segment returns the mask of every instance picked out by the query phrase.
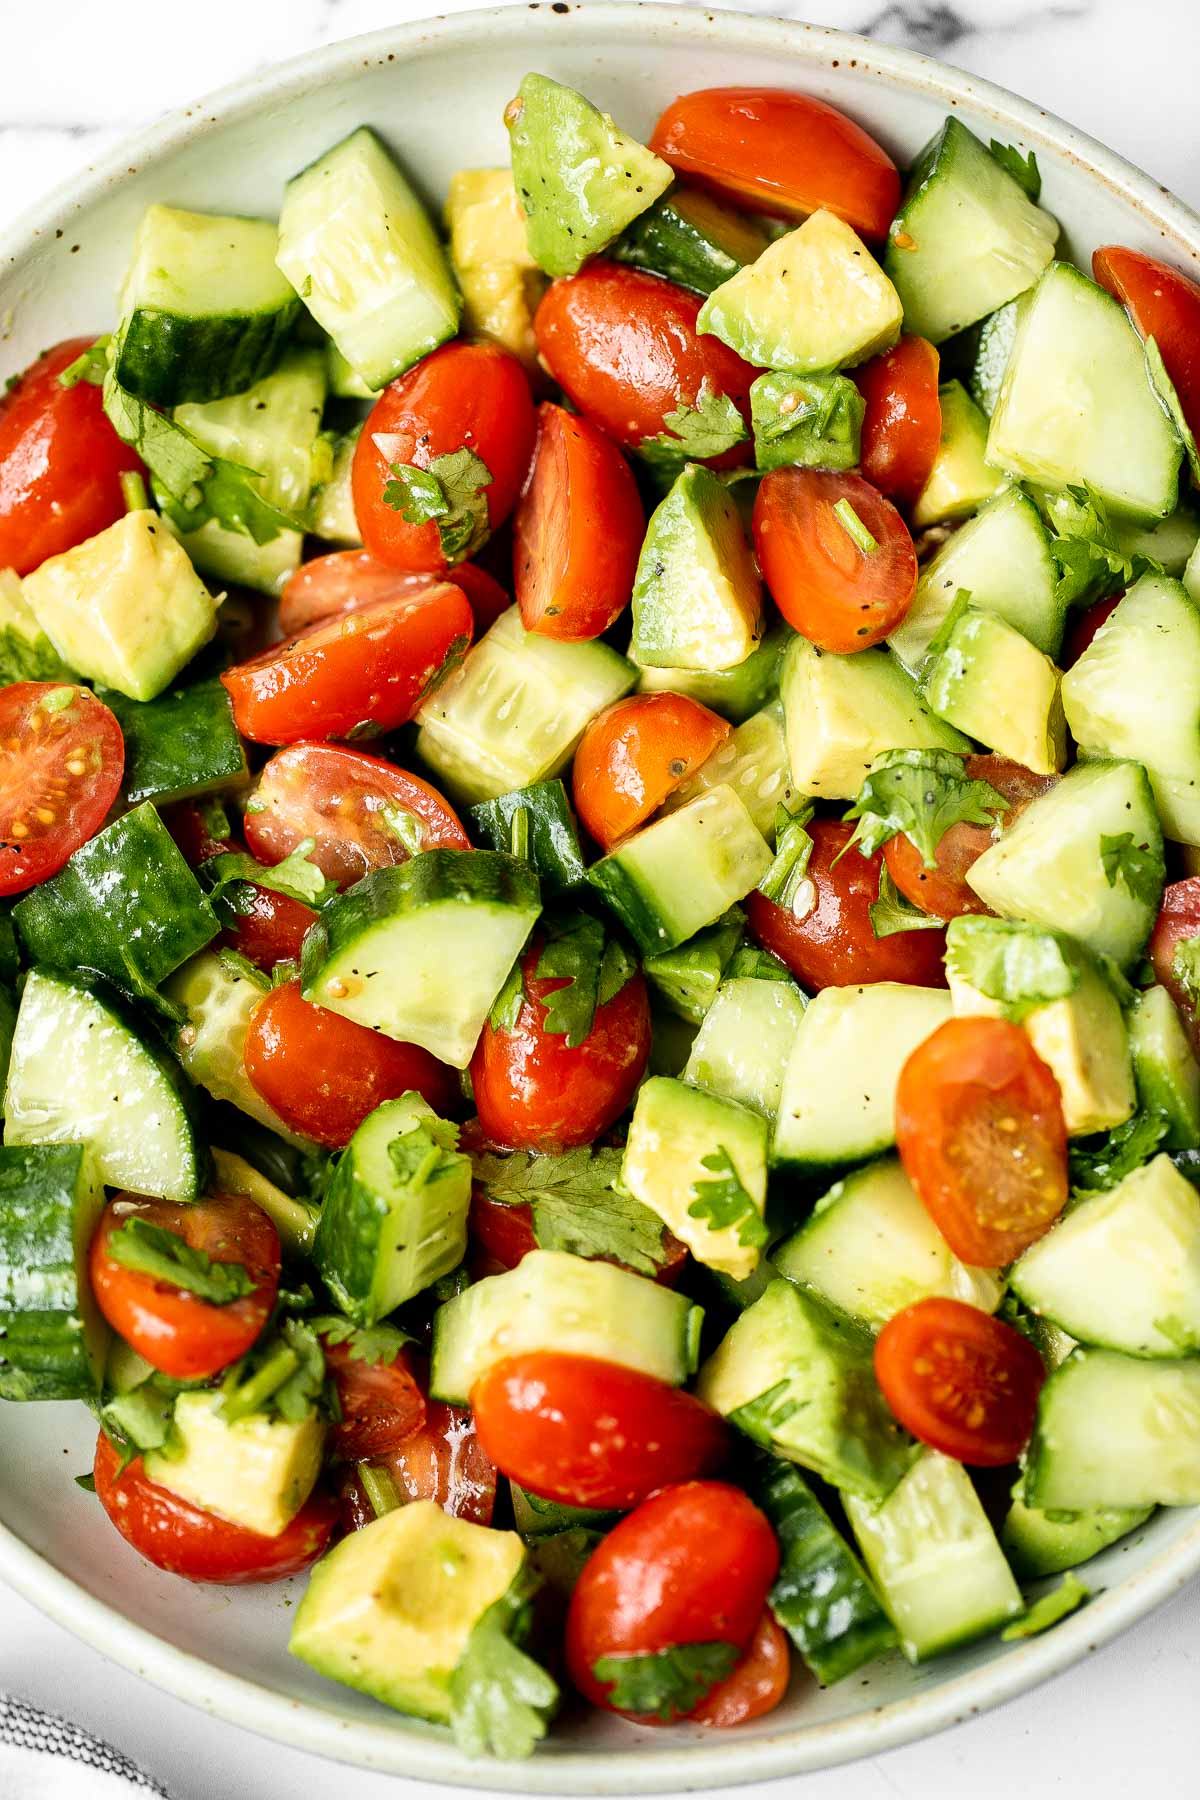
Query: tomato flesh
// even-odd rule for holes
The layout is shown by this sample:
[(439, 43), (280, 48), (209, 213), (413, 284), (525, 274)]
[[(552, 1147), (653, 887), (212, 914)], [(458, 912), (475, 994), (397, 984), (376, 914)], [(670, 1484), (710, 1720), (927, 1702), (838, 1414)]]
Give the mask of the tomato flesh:
[(345, 888), (373, 869), (406, 862), (413, 853), (436, 848), (467, 850), (471, 844), (456, 814), (432, 785), (382, 759), (351, 748), (301, 741), (280, 751), (265, 764), (245, 819), (246, 838), (255, 857), (269, 865), (284, 860), (303, 840), (315, 840), (310, 857), (328, 878)]
[(1068, 1198), (1067, 1139), (1059, 1085), (1020, 1027), (1000, 1018), (967, 1017), (946, 1021), (910, 1055), (901, 1072), (896, 1093), (896, 1142), (905, 1171), (938, 1228), (961, 1261), (988, 1269), (1006, 1265), (1050, 1228)]
[(1011, 1326), (957, 1299), (932, 1296), (900, 1310), (885, 1324), (875, 1343), (874, 1364), (880, 1387), (895, 1417), (920, 1441), (970, 1466), (999, 1467), (1015, 1461), (1032, 1433), (1045, 1366), (1034, 1345)]
[(448, 1513), (482, 1525), (490, 1525), (496, 1498), (497, 1472), (478, 1435), (470, 1411), (428, 1399), (425, 1423), (407, 1436), (391, 1453), (381, 1459), (404, 1501), (430, 1499)]
[(532, 465), (514, 520), (514, 576), (516, 597), (526, 629), (552, 638), (574, 641), (596, 638), (614, 622), (630, 599), (645, 527), (644, 514), (632, 472), (614, 442), (591, 421), (548, 402), (539, 406), (537, 437)]
[(257, 1092), (292, 1130), (330, 1148), (343, 1148), (365, 1118), (381, 1104), (411, 1091), (419, 1092), (440, 1116), (454, 1110), (459, 1095), (456, 1074), (419, 1046), (401, 1043), (303, 999), (298, 980), (274, 988), (255, 1005), (247, 1032), (243, 1056), (246, 1073)]
[(506, 1358), (488, 1370), (471, 1391), (471, 1405), (482, 1444), (501, 1472), (534, 1494), (565, 1505), (628, 1510), (659, 1488), (714, 1472), (728, 1452), (728, 1432), (721, 1417), (695, 1397), (640, 1372), (594, 1358), (555, 1352), (537, 1352)]
[(65, 552), (116, 522), (127, 511), (120, 480), (122, 473), (143, 471), (139, 456), (118, 437), (104, 410), (101, 388), (84, 380), (65, 388), (57, 377), (95, 342), (90, 337), (67, 340), (44, 353), (0, 400), (0, 568), (10, 567), (23, 577), (48, 558)]
[(1068, 625), (1058, 665), (1065, 671), (1072, 668), (1090, 646), (1102, 627), (1113, 613), (1123, 597), (1123, 592), (1097, 601), (1075, 614)]
[(968, 872), (1003, 830), (1009, 829), (1026, 805), (1053, 786), (1058, 777), (1039, 775), (1006, 758), (990, 754), (975, 754), (964, 759), (967, 777), (989, 783), (1010, 805), (998, 814), (996, 827), (958, 821), (944, 832), (935, 850), (935, 868), (929, 869), (919, 848), (902, 833), (883, 846), (883, 861), (901, 894), (924, 911), (945, 920), (968, 914), (987, 914), (990, 910), (968, 885)]
[[(918, 568), (913, 540), (894, 505), (859, 475), (790, 466), (769, 471), (760, 482), (753, 513), (753, 540), (764, 579), (784, 618), (819, 648), (844, 655), (876, 645), (891, 633), (906, 615), (916, 591)], [(874, 548), (861, 548), (843, 520), (847, 506), (874, 542)]]
[(866, 404), (862, 429), (860, 474), (898, 505), (911, 508), (928, 481), (941, 444), (941, 406), (938, 388), (940, 360), (938, 350), (924, 338), (903, 336), (894, 348), (857, 369), (853, 377)]
[(0, 689), (0, 896), (22, 892), (57, 872), (74, 852), (100, 829), (120, 790), (124, 764), (124, 740), (113, 713), (87, 690), (66, 684), (22, 682)]
[(412, 1367), (412, 1358), (406, 1346), (389, 1362), (370, 1362), (355, 1356), (349, 1343), (322, 1341), (328, 1371), (335, 1384), (341, 1417), (330, 1426), (330, 1448), (345, 1461), (373, 1460), (394, 1451), (426, 1423), (426, 1399)]
[(119, 1455), (102, 1431), (97, 1441), (93, 1472), (97, 1496), (116, 1529), (139, 1554), (160, 1569), (194, 1582), (227, 1585), (246, 1585), (280, 1581), (311, 1566), (327, 1549), (338, 1517), (336, 1501), (321, 1489), (313, 1493), (280, 1535), (269, 1537), (223, 1519), (148, 1479), (140, 1456), (119, 1473)]
[(1200, 1016), (1187, 986), (1175, 970), (1175, 956), (1180, 943), (1200, 935), (1200, 876), (1192, 876), (1166, 886), (1159, 912), (1148, 946), (1148, 953), (1157, 979), (1170, 993), (1195, 1050), (1200, 1054)]
[(221, 679), (231, 697), (235, 723), (242, 735), (256, 742), (284, 745), (309, 737), (344, 738), (366, 727), (373, 732), (391, 731), (412, 717), (443, 673), (470, 644), (473, 624), (470, 606), (460, 588), (443, 583), (412, 595), (381, 600), (313, 627), (222, 674)]
[(612, 705), (589, 724), (577, 749), (573, 767), (573, 791), (576, 810), (583, 825), (606, 851), (647, 819), (692, 775), (731, 734), (730, 724), (698, 702), (678, 693), (663, 692), (631, 696)]
[(243, 888), (227, 891), (227, 899), (236, 912), (235, 920), (222, 932), (221, 943), (241, 954), (257, 967), (269, 973), (282, 961), (299, 961), (305, 936), (319, 915), (313, 909), (289, 896), (253, 883), (246, 883)]
[(565, 978), (538, 978), (534, 973), (542, 951), (537, 939), (522, 961), (526, 994), (512, 1030), (486, 1023), (470, 1065), (475, 1102), (483, 1132), (494, 1143), (508, 1148), (552, 1151), (593, 1142), (615, 1122), (630, 1102), (648, 1062), (651, 1032), (647, 989), (641, 970), (635, 972), (615, 996), (596, 1009), (590, 1033), (578, 1047), (569, 1048), (565, 1035), (548, 1032), (545, 1026), (547, 996), (565, 984)]
[(649, 146), (682, 175), (749, 203), (758, 211), (798, 220), (820, 209), (831, 211), (868, 237), (883, 238), (900, 202), (900, 178), (895, 165), (880, 145), (844, 113), (811, 96), (772, 88), (728, 87), (694, 91), (675, 100), (658, 119)]
[[(279, 627), (285, 637), (380, 600), (424, 592), (445, 579), (441, 572), (399, 570), (380, 561), (365, 550), (342, 550), (306, 562), (287, 580), (279, 601)], [(475, 638), (482, 636), (510, 604), (509, 596), (495, 578), (471, 562), (456, 564), (452, 581), (466, 596), (473, 615)]]
[(1154, 337), (1168, 375), (1176, 390), (1185, 417), (1194, 435), (1200, 435), (1200, 283), (1161, 261), (1122, 246), (1103, 246), (1093, 253), (1093, 272), (1098, 283), (1125, 305), (1143, 339)]
[(749, 933), (766, 949), (782, 959), (803, 987), (814, 992), (825, 987), (891, 981), (929, 987), (945, 986), (944, 966), (945, 932), (937, 929), (910, 930), (876, 938), (869, 908), (878, 899), (882, 861), (879, 853), (864, 857), (857, 847), (848, 849), (854, 830), (852, 823), (818, 818), (807, 827), (814, 844), (807, 869), (808, 882), (792, 907), (781, 905), (755, 889), (743, 900)]
[(769, 1610), (765, 1608), (750, 1644), (730, 1675), (711, 1690), (706, 1699), (687, 1716), (693, 1721), (718, 1728), (731, 1728), (762, 1716), (773, 1710), (786, 1695), (790, 1672), (790, 1654), (788, 1638)]

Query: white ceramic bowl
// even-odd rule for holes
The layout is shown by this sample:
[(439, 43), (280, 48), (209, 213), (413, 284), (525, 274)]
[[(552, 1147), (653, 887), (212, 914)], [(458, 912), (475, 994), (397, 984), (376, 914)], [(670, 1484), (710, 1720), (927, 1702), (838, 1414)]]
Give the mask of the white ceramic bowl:
[[(112, 299), (141, 210), (152, 200), (223, 211), (274, 214), (285, 178), (362, 121), (379, 127), (436, 200), (456, 167), (497, 163), (507, 156), (500, 111), (526, 69), (538, 68), (580, 88), (635, 132), (646, 132), (663, 104), (679, 92), (714, 84), (768, 82), (813, 92), (855, 115), (904, 163), (954, 109), (975, 129), (1036, 151), (1045, 178), (1044, 203), (1066, 223), (1069, 250), (1082, 261), (1098, 242), (1119, 241), (1200, 270), (1200, 219), (1149, 178), (1047, 113), (991, 85), (914, 54), (821, 28), (724, 13), (611, 4), (539, 5), (408, 25), (316, 52), (168, 118), (44, 203), (0, 242), (0, 376), (21, 368), (50, 342), (111, 323)], [(763, 1721), (734, 1733), (643, 1730), (599, 1717), (567, 1721), (529, 1764), (467, 1761), (444, 1733), (403, 1718), (314, 1675), (285, 1654), (293, 1585), (248, 1592), (196, 1589), (150, 1568), (130, 1551), (71, 1477), (89, 1467), (95, 1429), (82, 1406), (8, 1406), (0, 1418), (0, 1575), (75, 1634), (164, 1689), (232, 1722), (329, 1757), (428, 1780), (529, 1793), (615, 1794), (707, 1788), (816, 1769), (913, 1740), (1008, 1698), (1072, 1664), (1162, 1602), (1200, 1570), (1200, 1520), (1195, 1510), (1166, 1511), (1087, 1568), (1097, 1599), (1047, 1635), (1015, 1646), (988, 1640), (915, 1671), (894, 1655), (825, 1693), (800, 1672), (787, 1703)]]

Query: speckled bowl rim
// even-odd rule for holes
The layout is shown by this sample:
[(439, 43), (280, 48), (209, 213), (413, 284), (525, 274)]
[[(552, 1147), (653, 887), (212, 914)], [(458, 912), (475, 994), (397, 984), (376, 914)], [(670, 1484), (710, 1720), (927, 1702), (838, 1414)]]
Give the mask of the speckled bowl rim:
[[(1200, 1573), (1200, 1511), (1194, 1523), (1136, 1574), (1100, 1595), (1048, 1635), (1015, 1645), (1002, 1657), (921, 1693), (837, 1720), (795, 1725), (753, 1739), (732, 1735), (641, 1754), (635, 1742), (628, 1751), (564, 1749), (517, 1764), (467, 1759), (449, 1740), (380, 1712), (378, 1723), (274, 1691), (167, 1643), (77, 1585), (5, 1526), (0, 1525), (0, 1578), (73, 1635), (166, 1692), (232, 1724), (333, 1760), (440, 1784), (530, 1794), (667, 1793), (747, 1784), (827, 1768), (915, 1741), (1017, 1696), (1077, 1663), (1158, 1607)], [(1066, 158), (1107, 188), (1160, 234), (1172, 254), (1200, 266), (1200, 217), (1160, 184), (1092, 138), (1007, 90), (917, 53), (825, 27), (729, 12), (591, 0), (584, 6), (499, 7), (414, 22), (318, 49), (224, 89), (136, 134), (38, 202), (0, 237), (0, 274), (53, 232), (66, 233), (85, 209), (145, 164), (238, 120), (378, 58), (400, 60), (419, 49), (511, 41), (533, 13), (555, 15), (565, 35), (576, 29), (702, 46), (726, 42), (751, 50), (785, 49), (791, 66), (846, 66), (879, 75), (945, 105), (968, 105), (1049, 158)]]

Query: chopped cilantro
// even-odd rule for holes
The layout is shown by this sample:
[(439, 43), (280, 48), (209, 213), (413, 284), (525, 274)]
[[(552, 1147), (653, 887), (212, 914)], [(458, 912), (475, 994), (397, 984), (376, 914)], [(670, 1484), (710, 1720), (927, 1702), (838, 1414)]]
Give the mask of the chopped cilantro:
[(848, 499), (844, 498), (833, 506), (833, 513), (863, 557), (873, 555), (879, 548), (878, 540), (874, 537), (857, 513)]
[[(306, 838), (282, 861), (274, 865), (264, 865), (248, 854), (228, 852), (208, 858), (200, 867), (200, 878), (207, 886), (211, 902), (225, 898), (230, 887), (245, 882), (282, 894), (313, 908), (321, 908), (338, 893), (337, 885), (329, 880), (311, 858), (316, 839)], [(230, 897), (227, 903), (235, 914), (239, 911), (235, 898)]]
[(489, 1024), (493, 1030), (510, 1032), (516, 1029), (522, 1007), (526, 999), (522, 962), (524, 952), (513, 965), (492, 1006), (489, 1016)]
[(318, 1338), (310, 1323), (294, 1318), (284, 1318), (277, 1332), (266, 1336), (226, 1372), (220, 1386), (220, 1415), (230, 1424), (253, 1413), (264, 1413), (299, 1422), (322, 1402), (327, 1406), (325, 1358)]
[(664, 416), (665, 432), (642, 441), (638, 448), (639, 455), (656, 466), (682, 465), (688, 461), (704, 461), (722, 454), (745, 440), (748, 435), (746, 424), (732, 396), (716, 390), (706, 378), (701, 384), (694, 404), (683, 403)]
[(108, 336), (102, 336), (57, 375), (58, 384), (64, 388), (71, 388), (82, 381), (92, 385), (103, 385), (108, 365), (109, 347), (111, 340)]
[(764, 1247), (769, 1238), (769, 1227), (750, 1193), (744, 1187), (728, 1150), (721, 1144), (715, 1152), (701, 1158), (702, 1166), (713, 1173), (714, 1180), (697, 1180), (691, 1188), (696, 1197), (688, 1208), (688, 1216), (702, 1221), (715, 1231), (732, 1229), (743, 1246)]
[(1178, 940), (1173, 953), (1172, 976), (1182, 989), (1194, 1010), (1200, 1008), (1200, 935)]
[(389, 1142), (387, 1149), (397, 1179), (414, 1192), (419, 1192), (456, 1152), (459, 1134), (457, 1125), (432, 1116), (422, 1118), (408, 1130)]
[(897, 888), (885, 864), (881, 862), (878, 892), (878, 898), (867, 907), (875, 939), (882, 939), (898, 933), (916, 930), (941, 929), (946, 924), (944, 920), (912, 904)]
[(1163, 884), (1163, 868), (1161, 859), (1144, 844), (1136, 843), (1132, 832), (1116, 835), (1101, 835), (1100, 840), (1100, 855), (1108, 886), (1115, 887), (1119, 879), (1133, 899), (1157, 908)]
[(615, 1655), (599, 1658), (592, 1669), (596, 1680), (609, 1685), (608, 1704), (622, 1712), (667, 1723), (690, 1714), (720, 1682), (727, 1678), (740, 1657), (737, 1647), (729, 1643), (719, 1641), (684, 1644), (645, 1655)]
[(794, 814), (783, 804), (777, 805), (775, 818), (776, 848), (774, 859), (758, 885), (758, 890), (777, 905), (792, 910), (799, 918), (811, 911), (816, 889), (806, 873), (814, 844), (806, 828), (813, 815), (813, 804), (808, 801), (800, 803)]
[(349, 1320), (336, 1315), (317, 1315), (307, 1321), (323, 1342), (337, 1346), (344, 1345), (352, 1361), (379, 1366), (393, 1363), (405, 1347), (414, 1341), (406, 1332), (385, 1322), (368, 1327), (357, 1327)]
[(637, 965), (619, 941), (608, 939), (603, 923), (589, 913), (577, 912), (547, 924), (545, 944), (534, 974), (538, 980), (565, 979), (567, 984), (543, 997), (541, 1003), (545, 1008), (543, 1030), (554, 1035), (565, 1035), (568, 1048), (576, 1048), (586, 1040), (592, 1029), (596, 1008), (615, 997), (634, 973)]
[(921, 854), (925, 867), (936, 868), (937, 848), (945, 832), (958, 822), (995, 827), (998, 815), (1009, 809), (1009, 802), (987, 782), (968, 777), (963, 757), (948, 751), (904, 749), (886, 752), (867, 776), (854, 806), (844, 816), (859, 823), (846, 848), (856, 846), (864, 856), (871, 856), (896, 835), (905, 834)]
[(508, 1759), (527, 1756), (545, 1734), (549, 1720), (559, 1703), (559, 1690), (553, 1678), (522, 1649), (531, 1627), (530, 1601), (540, 1581), (531, 1571), (522, 1569), (506, 1594), (486, 1609), (472, 1629), (465, 1648), (450, 1678), (451, 1724), (458, 1747), (471, 1756), (493, 1755)]
[(1155, 1155), (1167, 1133), (1167, 1121), (1159, 1112), (1139, 1111), (1109, 1133), (1089, 1139), (1073, 1140), (1069, 1146), (1070, 1178), (1074, 1189), (1088, 1192), (1110, 1190)]
[(207, 1253), (186, 1243), (180, 1236), (134, 1213), (106, 1238), (105, 1255), (123, 1267), (192, 1294), (214, 1305), (227, 1305), (254, 1292), (255, 1283), (246, 1267), (239, 1262), (213, 1260)]
[(949, 935), (946, 956), (947, 972), (988, 998), (1003, 1003), (1013, 1021), (1018, 1022), (1032, 1009), (1070, 996), (1079, 985), (1082, 969), (1080, 954), (1070, 938), (1027, 923), (980, 916), (956, 919)]
[(490, 530), (487, 502), (484, 491), (494, 480), (491, 472), (479, 456), (465, 447), (433, 458), (427, 467), (396, 463), (389, 468), (393, 479), (383, 487), (383, 502), (410, 524), (436, 523), (443, 554), (450, 565), (467, 558), (485, 542)]
[(1013, 146), (1003, 144), (993, 138), (989, 146), (992, 157), (1018, 184), (1030, 200), (1036, 203), (1040, 197), (1042, 182), (1036, 156), (1032, 151), (1025, 155)]
[(662, 1222), (656, 1214), (617, 1187), (624, 1153), (617, 1149), (584, 1146), (557, 1154), (514, 1153), (510, 1155), (481, 1154), (474, 1159), (475, 1176), (489, 1199), (502, 1204), (530, 1204), (534, 1236), (540, 1248), (558, 1250), (585, 1257), (610, 1257), (638, 1273), (653, 1277), (665, 1262)]

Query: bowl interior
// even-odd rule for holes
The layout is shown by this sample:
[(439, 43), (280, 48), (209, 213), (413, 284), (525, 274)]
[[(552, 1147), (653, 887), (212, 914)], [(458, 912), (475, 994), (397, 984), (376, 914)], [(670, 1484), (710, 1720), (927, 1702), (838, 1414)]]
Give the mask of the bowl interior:
[[(112, 324), (114, 296), (139, 214), (152, 201), (219, 211), (275, 214), (285, 179), (361, 122), (377, 126), (436, 204), (455, 169), (505, 160), (502, 107), (530, 66), (579, 87), (636, 133), (646, 133), (664, 102), (687, 88), (734, 83), (792, 85), (836, 103), (866, 124), (903, 164), (954, 108), (977, 131), (1037, 150), (1045, 182), (1043, 202), (1067, 223), (1067, 250), (1084, 263), (1095, 244), (1116, 240), (1200, 267), (1200, 222), (1153, 184), (1039, 110), (918, 56), (808, 26), (687, 10), (589, 4), (584, 8), (531, 7), (438, 20), (334, 47), (167, 121), (43, 207), (0, 248), (0, 376), (20, 368), (56, 339)], [(1200, 1527), (1193, 1512), (1168, 1512), (1088, 1566), (1088, 1583), (1099, 1598), (1047, 1637), (1011, 1647), (988, 1640), (915, 1671), (894, 1655), (826, 1693), (800, 1673), (786, 1707), (730, 1738), (686, 1727), (664, 1734), (597, 1718), (568, 1721), (529, 1766), (468, 1764), (445, 1737), (318, 1678), (285, 1654), (296, 1584), (248, 1592), (193, 1589), (148, 1567), (127, 1548), (71, 1477), (89, 1468), (94, 1428), (82, 1406), (5, 1407), (0, 1482), (0, 1572), (71, 1629), (152, 1680), (225, 1717), (327, 1755), (429, 1779), (530, 1792), (618, 1793), (659, 1791), (760, 1779), (868, 1754), (966, 1716), (1062, 1668), (1158, 1602), (1200, 1567)]]

